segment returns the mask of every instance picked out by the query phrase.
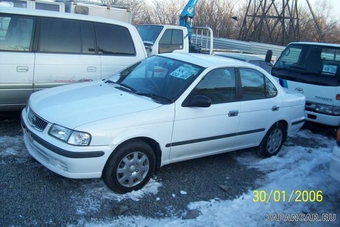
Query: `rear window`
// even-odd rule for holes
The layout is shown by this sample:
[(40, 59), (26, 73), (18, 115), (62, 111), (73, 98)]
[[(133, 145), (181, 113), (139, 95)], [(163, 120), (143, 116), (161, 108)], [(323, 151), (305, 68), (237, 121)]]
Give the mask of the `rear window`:
[(132, 38), (128, 29), (122, 26), (108, 24), (104, 24), (96, 23), (95, 28), (97, 40), (98, 49), (98, 53), (108, 55), (113, 55), (132, 56), (136, 55), (135, 50), (134, 44)]

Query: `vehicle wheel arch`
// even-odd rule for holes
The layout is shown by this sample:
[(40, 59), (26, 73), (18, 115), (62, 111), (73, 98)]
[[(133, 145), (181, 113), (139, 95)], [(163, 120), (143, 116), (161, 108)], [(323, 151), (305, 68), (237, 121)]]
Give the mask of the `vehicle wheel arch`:
[(287, 137), (288, 127), (288, 122), (284, 120), (279, 120), (281, 121), (278, 121), (272, 125), (278, 125), (279, 123), (283, 126), (285, 130), (284, 133), (284, 137), (283, 141), (286, 141)]
[[(111, 154), (121, 147), (128, 143), (130, 143), (134, 141), (138, 141), (139, 140), (144, 142), (149, 145), (152, 149), (155, 155), (156, 159), (156, 167), (155, 171), (157, 171), (160, 169), (161, 165), (161, 163), (162, 151), (161, 151), (159, 143), (155, 140), (151, 138), (147, 137), (133, 137), (135, 138), (130, 138), (120, 143), (111, 153)], [(106, 166), (107, 160), (104, 166)]]
[(117, 193), (122, 194), (136, 190), (142, 189), (149, 181), (159, 165), (157, 159), (160, 159), (160, 151), (158, 143), (150, 138), (142, 137), (138, 137), (129, 139), (119, 144), (111, 153), (106, 162), (102, 171), (101, 177), (108, 188)]
[(275, 123), (271, 125), (262, 139), (257, 149), (257, 153), (260, 157), (267, 158), (277, 154), (281, 149), (281, 148), (287, 137), (288, 123), (284, 120), (280, 120), (275, 122)]

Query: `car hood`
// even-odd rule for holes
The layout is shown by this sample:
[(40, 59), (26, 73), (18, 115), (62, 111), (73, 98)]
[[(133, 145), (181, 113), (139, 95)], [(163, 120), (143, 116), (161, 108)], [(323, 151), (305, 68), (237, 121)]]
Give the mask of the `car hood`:
[(49, 122), (59, 124), (72, 129), (82, 125), (96, 121), (114, 117), (138, 112), (156, 108), (163, 104), (156, 103), (149, 98), (135, 95), (116, 88), (119, 85), (113, 84), (108, 84), (101, 81), (99, 82), (86, 82), (78, 84), (62, 86), (43, 90), (32, 94), (29, 101), (29, 105), (35, 113)]

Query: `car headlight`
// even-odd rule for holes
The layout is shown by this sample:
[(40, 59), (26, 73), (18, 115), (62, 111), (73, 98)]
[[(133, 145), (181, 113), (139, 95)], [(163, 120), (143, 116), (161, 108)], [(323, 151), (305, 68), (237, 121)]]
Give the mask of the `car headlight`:
[(318, 112), (332, 115), (340, 115), (340, 108), (335, 106), (325, 105), (321, 104), (317, 104), (316, 108), (314, 109)]
[(333, 109), (334, 115), (340, 115), (340, 107), (334, 106), (334, 111)]
[(53, 124), (55, 125), (52, 125), (49, 131), (49, 135), (50, 135), (56, 138), (72, 145), (75, 145), (86, 146), (90, 144), (91, 136), (90, 134), (83, 132), (75, 131), (59, 125)]
[(68, 141), (69, 144), (77, 145), (86, 146), (90, 144), (91, 136), (87, 133), (83, 132), (73, 131), (73, 132), (70, 137)]

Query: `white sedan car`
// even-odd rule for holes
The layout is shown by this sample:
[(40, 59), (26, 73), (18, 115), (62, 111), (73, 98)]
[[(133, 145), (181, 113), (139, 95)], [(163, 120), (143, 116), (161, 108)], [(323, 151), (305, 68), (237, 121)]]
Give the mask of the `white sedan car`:
[(63, 86), (44, 90), (32, 94), (26, 107), (22, 112), (22, 124), (25, 144), (29, 153), (42, 164), (53, 172), (69, 178), (102, 178), (108, 188), (118, 193), (124, 193), (142, 188), (149, 180), (155, 171), (166, 164), (253, 147), (257, 147), (257, 151), (261, 156), (269, 157), (278, 153), (287, 135), (300, 129), (304, 122), (304, 113), (305, 99), (303, 95), (286, 92), (265, 70), (246, 62), (210, 55), (170, 53), (147, 58), (104, 80)]

